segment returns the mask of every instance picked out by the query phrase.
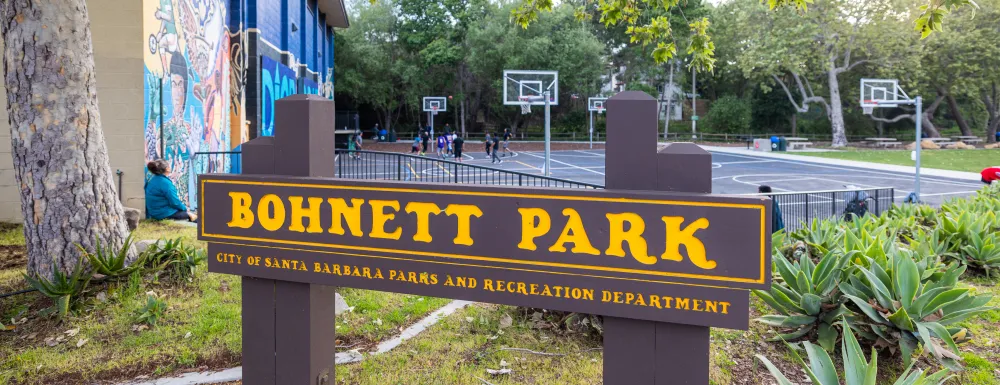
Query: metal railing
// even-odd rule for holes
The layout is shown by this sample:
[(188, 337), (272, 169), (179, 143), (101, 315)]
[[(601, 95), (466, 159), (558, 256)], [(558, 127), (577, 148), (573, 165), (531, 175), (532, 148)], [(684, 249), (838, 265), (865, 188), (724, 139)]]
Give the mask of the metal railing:
[[(445, 160), (432, 157), (397, 153), (359, 150), (354, 151), (337, 149), (335, 177), (368, 180), (385, 180), (442, 183), (482, 184), (489, 185), (604, 189), (603, 185), (575, 181)], [(786, 231), (794, 231), (807, 225), (815, 219), (844, 219), (849, 202), (860, 196), (864, 202), (867, 212), (878, 215), (892, 207), (895, 192), (893, 188), (873, 188), (853, 190), (837, 190), (760, 194), (769, 196), (780, 208)], [(197, 174), (214, 172), (221, 173), (240, 173), (240, 152), (198, 152), (191, 157), (191, 175), (196, 178)]]
[(873, 188), (871, 189), (815, 191), (811, 192), (799, 192), (760, 194), (769, 196), (779, 206), (786, 231), (794, 231), (805, 227), (815, 219), (845, 219), (848, 205), (851, 201), (859, 199), (865, 202), (865, 207), (868, 213), (878, 215), (891, 208), (894, 201), (894, 188)]
[(580, 188), (603, 189), (603, 185), (587, 183), (526, 173), (493, 168), (445, 160), (427, 156), (421, 156), (399, 153), (358, 150), (354, 151), (337, 149), (336, 176), (342, 178), (373, 180), (389, 180), (438, 183), (454, 183), (517, 186), (528, 186), (562, 188)]

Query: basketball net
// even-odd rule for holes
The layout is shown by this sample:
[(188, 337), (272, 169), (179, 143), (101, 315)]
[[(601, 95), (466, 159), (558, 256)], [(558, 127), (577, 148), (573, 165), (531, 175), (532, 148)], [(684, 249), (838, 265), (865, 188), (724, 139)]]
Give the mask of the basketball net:
[(599, 114), (603, 114), (604, 113), (604, 109), (602, 108), (598, 108), (597, 111)]
[(528, 98), (524, 97), (518, 98), (521, 102), (521, 110), (522, 114), (530, 114), (531, 112), (531, 105)]
[(432, 109), (432, 113), (433, 115), (437, 115), (438, 111), (438, 107), (434, 106), (432, 106), (431, 109)]
[[(874, 106), (862, 106), (863, 110), (863, 113), (867, 115), (871, 115), (873, 112)], [(874, 103), (874, 101), (870, 100), (866, 100), (865, 103)]]

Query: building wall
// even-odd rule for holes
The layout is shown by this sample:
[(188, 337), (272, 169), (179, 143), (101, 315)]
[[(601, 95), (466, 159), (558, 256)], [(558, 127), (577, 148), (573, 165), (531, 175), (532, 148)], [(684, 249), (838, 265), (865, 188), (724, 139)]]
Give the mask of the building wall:
[[(143, 87), (142, 53), (143, 48), (141, 4), (136, 2), (123, 2), (116, 0), (87, 0), (91, 26), (99, 105), (101, 113), (101, 124), (107, 145), (111, 170), (121, 170), (123, 202), (128, 207), (144, 209), (144, 193), (143, 138), (142, 134), (143, 112), (141, 104), (135, 102), (142, 99)], [(6, 106), (0, 109), (0, 221), (19, 223), (23, 221), (16, 178), (12, 164), (10, 130)], [(6, 93), (0, 81), (0, 100), (6, 100)], [(117, 176), (115, 183), (116, 189), (118, 184)]]
[(228, 157), (220, 155), (197, 155), (197, 153), (223, 152), (232, 149), (231, 140), (232, 135), (230, 93), (231, 74), (230, 65), (229, 0), (142, 0), (143, 29), (141, 35), (149, 43), (143, 53), (145, 84), (144, 110), (145, 160), (164, 159), (171, 165), (170, 178), (174, 181), (182, 201), (190, 207), (195, 199), (196, 174), (207, 172), (228, 172), (229, 166)]

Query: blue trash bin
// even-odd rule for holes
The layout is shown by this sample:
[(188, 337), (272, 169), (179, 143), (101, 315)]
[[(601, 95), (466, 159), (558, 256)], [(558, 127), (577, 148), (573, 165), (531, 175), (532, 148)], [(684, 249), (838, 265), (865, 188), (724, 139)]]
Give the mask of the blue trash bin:
[(777, 136), (772, 136), (770, 137), (771, 145), (771, 150), (774, 151), (778, 151), (779, 149), (780, 138)]

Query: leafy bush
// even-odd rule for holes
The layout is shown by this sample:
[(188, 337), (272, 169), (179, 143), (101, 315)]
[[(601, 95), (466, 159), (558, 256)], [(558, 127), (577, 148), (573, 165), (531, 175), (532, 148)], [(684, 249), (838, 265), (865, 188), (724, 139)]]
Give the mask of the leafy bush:
[(797, 263), (790, 263), (782, 254), (775, 254), (772, 259), (773, 265), (780, 281), (773, 282), (771, 292), (755, 291), (753, 292), (781, 315), (765, 315), (757, 320), (772, 326), (785, 329), (789, 332), (777, 336), (782, 340), (798, 339), (810, 333), (815, 333), (817, 339), (824, 348), (832, 352), (838, 333), (833, 327), (834, 321), (849, 312), (843, 305), (837, 287), (845, 264), (849, 262), (853, 253), (841, 253), (830, 251), (821, 258), (819, 264), (814, 264), (808, 254), (802, 254)]
[(717, 133), (748, 133), (750, 129), (751, 115), (751, 110), (750, 103), (746, 100), (732, 95), (728, 95), (720, 98), (713, 102), (708, 112), (705, 123), (707, 131)]
[[(841, 345), (844, 366), (843, 375), (846, 385), (867, 385), (876, 383), (878, 375), (877, 351), (872, 350), (870, 362), (866, 357), (856, 337), (848, 326)], [(805, 341), (804, 345), (809, 359), (808, 365), (796, 351), (792, 349), (792, 354), (802, 369), (808, 375), (810, 383), (818, 385), (841, 385), (840, 379), (833, 362), (827, 352)], [(926, 374), (923, 369), (914, 369), (912, 364), (891, 383), (895, 385), (941, 385), (952, 377), (947, 369), (930, 374)], [(778, 381), (779, 385), (792, 385), (796, 383), (791, 381), (772, 363), (765, 357), (761, 355), (756, 355), (757, 359), (764, 363), (773, 377)]]
[[(884, 262), (868, 258), (853, 267), (854, 272), (847, 281), (841, 283), (839, 288), (864, 317), (850, 323), (866, 338), (875, 341), (875, 347), (898, 348), (907, 364), (919, 345), (948, 367), (959, 371), (957, 360), (961, 359), (952, 335), (966, 335), (962, 329), (946, 329), (945, 327), (991, 309), (984, 306), (992, 298), (984, 295), (975, 296), (966, 288), (957, 288), (958, 279), (966, 268), (955, 264), (939, 271), (921, 269), (915, 261), (911, 252), (900, 250), (890, 254)], [(942, 341), (948, 346), (942, 346), (933, 336)]]
[(42, 276), (34, 277), (25, 273), (24, 277), (31, 287), (35, 288), (44, 295), (54, 300), (54, 307), (48, 310), (56, 312), (57, 316), (61, 318), (69, 313), (70, 307), (73, 300), (79, 298), (85, 290), (91, 279), (91, 275), (82, 262), (81, 260), (70, 274), (65, 274), (54, 265), (51, 279)]
[(177, 239), (159, 242), (152, 245), (147, 250), (148, 256), (145, 257), (148, 265), (157, 272), (162, 274), (169, 279), (180, 281), (190, 280), (194, 273), (196, 267), (207, 259), (204, 252), (192, 246), (188, 246), (184, 245), (181, 239)]
[(142, 255), (130, 265), (126, 266), (127, 259), (129, 250), (132, 248), (133, 240), (131, 233), (124, 241), (122, 247), (116, 250), (112, 249), (110, 245), (104, 247), (99, 239), (95, 239), (95, 249), (93, 253), (89, 252), (81, 246), (77, 245), (81, 252), (81, 254), (87, 258), (96, 273), (104, 275), (108, 277), (117, 277), (126, 276), (143, 266)]
[(153, 292), (146, 293), (147, 300), (145, 305), (139, 309), (136, 321), (140, 323), (143, 323), (151, 327), (155, 327), (160, 319), (164, 316), (167, 310), (167, 305), (165, 301), (161, 299)]

